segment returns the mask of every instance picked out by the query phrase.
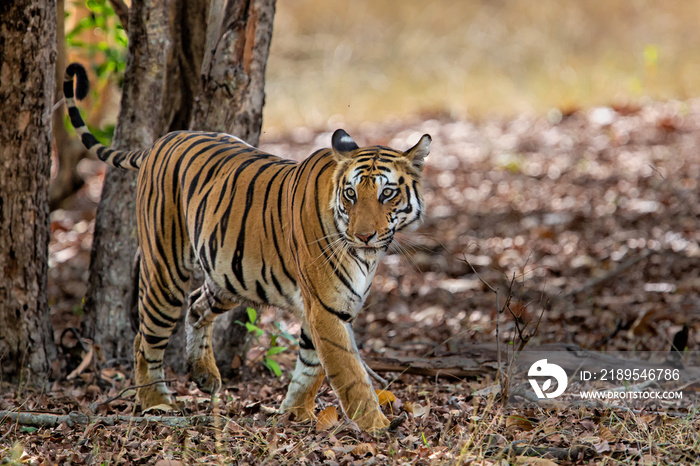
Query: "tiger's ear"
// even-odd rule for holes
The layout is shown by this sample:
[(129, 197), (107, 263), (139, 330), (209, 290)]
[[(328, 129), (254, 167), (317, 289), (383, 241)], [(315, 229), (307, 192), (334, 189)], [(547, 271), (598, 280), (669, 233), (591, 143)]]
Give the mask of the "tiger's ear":
[(348, 156), (352, 152), (359, 148), (351, 136), (346, 133), (343, 129), (339, 129), (334, 132), (332, 139), (332, 147), (334, 151), (338, 154), (342, 156)]
[(429, 149), (432, 139), (430, 135), (424, 134), (415, 146), (408, 150), (403, 154), (407, 157), (417, 169), (422, 170), (425, 164), (424, 158), (429, 154)]

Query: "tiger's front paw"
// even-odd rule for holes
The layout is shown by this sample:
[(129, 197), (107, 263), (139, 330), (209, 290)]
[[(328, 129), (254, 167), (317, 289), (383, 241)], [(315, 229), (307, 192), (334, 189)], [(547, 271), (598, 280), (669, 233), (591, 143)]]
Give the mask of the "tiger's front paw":
[(374, 435), (380, 434), (383, 429), (389, 427), (390, 423), (384, 414), (378, 409), (364, 414), (355, 419), (355, 421), (362, 430)]

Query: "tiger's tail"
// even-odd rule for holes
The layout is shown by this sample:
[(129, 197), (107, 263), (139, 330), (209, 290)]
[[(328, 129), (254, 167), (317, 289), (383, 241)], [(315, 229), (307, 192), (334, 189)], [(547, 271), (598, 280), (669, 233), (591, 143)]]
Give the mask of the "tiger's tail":
[[(145, 156), (150, 150), (127, 151), (108, 148), (99, 142), (90, 131), (83, 120), (77, 107), (75, 99), (81, 100), (88, 94), (89, 84), (87, 73), (84, 67), (77, 63), (72, 63), (67, 67), (65, 75), (63, 89), (65, 101), (71, 122), (76, 132), (80, 137), (83, 144), (89, 151), (101, 160), (112, 166), (123, 169), (138, 170)], [(75, 94), (74, 91), (74, 77), (75, 79)]]

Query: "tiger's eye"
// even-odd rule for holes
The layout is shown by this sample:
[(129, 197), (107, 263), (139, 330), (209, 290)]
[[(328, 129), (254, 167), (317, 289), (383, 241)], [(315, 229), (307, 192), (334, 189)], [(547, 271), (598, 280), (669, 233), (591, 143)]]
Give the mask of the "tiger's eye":
[(356, 195), (355, 190), (352, 188), (347, 188), (344, 190), (344, 194), (347, 199), (351, 200), (355, 199)]
[(394, 190), (391, 188), (384, 188), (382, 192), (382, 195), (387, 198), (392, 196), (394, 194)]

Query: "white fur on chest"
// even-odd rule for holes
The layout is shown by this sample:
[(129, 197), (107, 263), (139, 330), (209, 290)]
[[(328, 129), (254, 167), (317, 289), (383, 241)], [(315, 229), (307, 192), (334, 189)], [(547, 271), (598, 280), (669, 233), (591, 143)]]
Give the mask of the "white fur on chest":
[(349, 310), (354, 319), (361, 309), (370, 291), (373, 280), (376, 273), (378, 264), (381, 256), (377, 255), (377, 257), (368, 261), (368, 266), (365, 268), (364, 266), (353, 263), (351, 268), (352, 272), (351, 278), (353, 287), (360, 296), (360, 299), (353, 295), (352, 298), (353, 307)]

